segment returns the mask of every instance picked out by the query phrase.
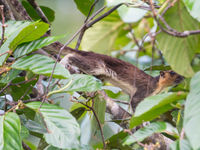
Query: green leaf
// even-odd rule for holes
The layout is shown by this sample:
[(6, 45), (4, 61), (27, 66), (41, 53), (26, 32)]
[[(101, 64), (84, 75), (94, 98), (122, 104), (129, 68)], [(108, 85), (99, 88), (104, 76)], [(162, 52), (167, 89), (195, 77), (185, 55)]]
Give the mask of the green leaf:
[[(147, 11), (143, 9), (138, 8), (134, 8), (128, 7), (124, 5), (120, 7), (117, 10), (119, 14), (119, 15), (124, 22), (129, 23), (136, 22), (143, 18)], [(118, 0), (110, 1), (112, 0), (107, 0), (107, 5), (108, 7), (113, 6), (115, 6), (121, 3), (135, 3), (131, 0)], [(144, 3), (143, 5), (145, 5)]]
[(40, 134), (44, 133), (48, 133), (47, 132), (46, 128), (37, 122), (35, 121), (29, 120), (25, 123), (25, 127), (29, 130), (33, 132), (42, 133)]
[(134, 133), (135, 134), (130, 135), (124, 139), (123, 145), (130, 145), (136, 142), (140, 142), (144, 140), (146, 138), (152, 135), (152, 134), (161, 132), (165, 130), (166, 130), (167, 126), (168, 125), (164, 122), (154, 122), (150, 124), (151, 125), (146, 126), (143, 128), (141, 128)]
[[(40, 7), (44, 13), (46, 17), (47, 17), (49, 22), (53, 22), (55, 19), (55, 14), (54, 10), (48, 7), (44, 6), (40, 6)], [(36, 18), (36, 20), (37, 20), (37, 19)]]
[(130, 128), (132, 128), (136, 126), (141, 124), (142, 122), (149, 121), (157, 117), (161, 114), (173, 108), (173, 106), (171, 106), (171, 103), (185, 98), (186, 97), (186, 93), (167, 93), (163, 94), (160, 94), (155, 96), (151, 96), (146, 98), (141, 102), (139, 104), (136, 109), (134, 116), (132, 116), (130, 123)]
[(173, 150), (193, 150), (191, 147), (189, 142), (185, 139), (180, 139), (182, 140), (177, 140), (170, 145), (170, 149)]
[(146, 10), (138, 8), (132, 8), (125, 6), (120, 6), (122, 7), (118, 8), (118, 11), (119, 15), (124, 22), (127, 23), (131, 23), (136, 22), (143, 18), (147, 12)]
[(80, 11), (81, 12), (86, 16), (88, 16), (88, 14), (92, 5), (93, 4), (95, 0), (74, 0), (74, 2), (75, 2), (77, 7)]
[(75, 109), (70, 112), (77, 120), (83, 116), (86, 111), (86, 108), (84, 107), (79, 107)]
[(198, 149), (200, 148), (200, 144), (198, 139), (200, 139), (200, 130), (199, 126), (200, 122), (200, 101), (199, 102), (200, 96), (200, 72), (197, 72), (193, 78), (192, 78), (190, 86), (190, 92), (187, 97), (185, 105), (184, 118), (184, 128), (186, 136), (188, 139), (193, 149)]
[[(94, 51), (100, 53), (108, 54), (113, 50), (119, 49), (123, 47), (130, 41), (125, 35), (127, 32), (128, 34), (128, 30), (124, 30), (125, 25), (120, 19), (116, 12), (113, 12), (112, 14), (105, 18), (101, 21), (97, 23), (91, 28), (88, 29), (84, 34), (81, 46), (84, 50)], [(119, 41), (116, 40), (120, 37), (122, 39)], [(118, 44), (116, 47), (116, 43)]]
[[(37, 77), (36, 79), (29, 82), (26, 82), (22, 84), (16, 85), (18, 86), (14, 85), (11, 85), (8, 90), (9, 94), (13, 96), (12, 97), (14, 101), (18, 101), (22, 96), (23, 98), (23, 100), (30, 98), (28, 94), (32, 92), (32, 88), (30, 87), (32, 87), (36, 84), (37, 80)], [(16, 83), (23, 82), (26, 80), (25, 77), (19, 77), (15, 78), (13, 81), (12, 79), (12, 83)]]
[(51, 37), (43, 37), (39, 39), (29, 42), (28, 42), (21, 44), (16, 48), (14, 53), (14, 57), (17, 58), (30, 53), (34, 51), (50, 44), (56, 41), (63, 36), (53, 36)]
[[(163, 32), (162, 32), (157, 36), (156, 37), (158, 41), (158, 45), (162, 52), (165, 58), (172, 68), (173, 70), (182, 75), (186, 77), (190, 77), (193, 76), (194, 72), (190, 64), (195, 54), (195, 51), (200, 47), (198, 47), (200, 39), (200, 36), (198, 35), (189, 36), (185, 38), (180, 38), (171, 36)], [(168, 10), (165, 14), (164, 17), (167, 23), (173, 28), (180, 32), (190, 30), (195, 30), (199, 29), (199, 23), (194, 19), (189, 14), (181, 1), (177, 1), (173, 7), (169, 9)]]
[(192, 150), (192, 148), (190, 144), (186, 139), (183, 139), (179, 141), (180, 150)]
[(195, 18), (200, 22), (200, 15), (199, 11), (200, 7), (200, 1), (198, 0), (184, 0), (182, 1), (186, 4), (185, 5), (191, 16)]
[(0, 83), (2, 83), (6, 84), (10, 82), (11, 81), (16, 78), (21, 71), (22, 70), (11, 69), (6, 75), (1, 78)]
[[(33, 54), (33, 55), (26, 56), (17, 60), (11, 67), (20, 70), (24, 70), (31, 71), (36, 74), (40, 74), (48, 76), (50, 76), (52, 72), (52, 70), (54, 66), (55, 61), (52, 59), (46, 56), (37, 54)], [(53, 76), (53, 77), (58, 78), (69, 78), (70, 76), (69, 71), (64, 68), (61, 64), (57, 63)]]
[(8, 114), (7, 112), (4, 116), (0, 116), (0, 149), (3, 150), (22, 150), (22, 143), (20, 135), (21, 127), (19, 116), (14, 113), (10, 112)]
[[(12, 35), (14, 32), (19, 31), (17, 32), (21, 31), (18, 29), (22, 29), (24, 25), (28, 25), (30, 22), (26, 21), (18, 21), (10, 20), (5, 23), (7, 25), (4, 35), (7, 40), (8, 38), (8, 37)], [(2, 35), (2, 30), (0, 30), (0, 35)]]
[(69, 87), (70, 88), (65, 89), (68, 91), (80, 91), (91, 92), (95, 91), (100, 90), (102, 86), (102, 82), (98, 79), (92, 76), (83, 74), (73, 74), (72, 76), (72, 80), (73, 80)]
[(79, 145), (79, 141), (80, 131), (79, 125), (74, 118), (69, 112), (62, 108), (55, 105), (48, 104), (44, 103), (40, 109), (40, 112), (39, 109), (41, 102), (32, 102), (25, 105), (38, 113), (42, 116), (45, 123), (47, 127), (48, 133), (44, 134), (44, 137), (47, 143), (56, 147), (61, 148), (66, 148), (70, 149), (78, 146)]
[[(101, 124), (104, 124), (105, 118), (106, 105), (106, 101), (99, 95), (97, 95), (94, 100), (94, 109)], [(96, 126), (98, 126), (97, 123), (96, 118), (93, 117), (94, 122), (96, 122)]]
[(113, 0), (115, 1), (110, 0), (106, 0), (106, 3), (108, 7), (115, 6), (121, 3), (131, 3), (131, 0)]
[[(112, 136), (104, 142), (106, 142), (106, 148), (108, 149), (112, 149), (127, 150), (132, 150), (132, 149), (131, 147), (127, 145), (123, 145), (123, 143), (122, 143), (124, 139), (128, 136), (128, 132), (126, 132), (122, 131)], [(96, 149), (100, 148), (98, 149), (103, 149), (103, 145), (102, 143), (95, 146)]]
[[(13, 29), (12, 27), (11, 31), (13, 31), (9, 34), (11, 35), (13, 35), (8, 37), (8, 38), (0, 48), (0, 54), (4, 53), (10, 50), (9, 45), (10, 47), (10, 44), (17, 36), (23, 29), (31, 24), (30, 22), (23, 22), (19, 21), (21, 22), (13, 22), (13, 24), (12, 23), (7, 26), (12, 26), (14, 24), (14, 27), (17, 27)], [(7, 54), (3, 54), (5, 55), (0, 56), (0, 65), (1, 67), (4, 62), (5, 62), (9, 55)]]
[(13, 50), (20, 44), (26, 42), (27, 42), (38, 39), (39, 38), (46, 33), (46, 32), (49, 28), (49, 25), (47, 23), (41, 22), (34, 22), (32, 23), (28, 26), (23, 29), (15, 38), (11, 43), (10, 42), (9, 48)]
[[(31, 18), (36, 21), (41, 19), (34, 8), (27, 2), (23, 0), (22, 3), (22, 4), (28, 13)], [(51, 8), (44, 6), (40, 6), (41, 9), (47, 18), (49, 22), (53, 22), (55, 18), (55, 14), (54, 10), (51, 9)]]
[(24, 139), (28, 138), (29, 134), (29, 132), (27, 128), (23, 126), (21, 126), (21, 130), (20, 135), (22, 139)]

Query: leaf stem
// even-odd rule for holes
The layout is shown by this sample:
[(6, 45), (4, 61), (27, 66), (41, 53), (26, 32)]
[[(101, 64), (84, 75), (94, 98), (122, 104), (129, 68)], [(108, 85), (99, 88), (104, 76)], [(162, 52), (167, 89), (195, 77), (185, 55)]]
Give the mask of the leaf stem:
[(70, 86), (73, 80), (72, 78), (68, 83), (68, 84), (64, 86), (64, 87), (54, 91), (49, 92), (47, 95), (48, 98), (50, 95), (62, 92)]

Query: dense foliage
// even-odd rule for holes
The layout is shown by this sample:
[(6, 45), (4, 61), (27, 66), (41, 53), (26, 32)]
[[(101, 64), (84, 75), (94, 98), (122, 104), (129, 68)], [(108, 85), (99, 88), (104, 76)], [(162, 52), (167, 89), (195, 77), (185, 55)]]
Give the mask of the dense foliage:
[[(164, 92), (155, 96), (148, 97), (138, 105), (134, 114), (128, 120), (129, 128), (131, 129), (145, 122), (150, 122), (146, 126), (141, 128), (132, 134), (129, 131), (125, 132), (121, 120), (113, 120), (112, 115), (106, 112), (106, 99), (97, 91), (104, 90), (108, 97), (122, 101), (128, 104), (119, 103), (117, 104), (127, 111), (132, 112), (128, 106), (129, 97), (121, 91), (118, 87), (114, 87), (108, 83), (103, 83), (98, 79), (92, 76), (83, 74), (70, 74), (68, 70), (61, 64), (56, 62), (53, 55), (43, 55), (34, 52), (64, 37), (63, 35), (57, 36), (44, 36), (45, 33), (49, 31), (50, 25), (46, 22), (41, 21), (35, 10), (27, 1), (23, 0), (22, 3), (24, 7), (34, 21), (26, 20), (22, 21), (16, 20), (9, 20), (3, 22), (4, 16), (1, 10), (1, 20), (3, 28), (0, 33), (2, 44), (0, 50), (0, 150), (43, 149), (51, 150), (62, 149), (101, 149), (105, 148), (102, 141), (106, 144), (106, 149), (144, 149), (149, 147), (153, 149), (158, 149), (162, 143), (143, 143), (144, 139), (151, 136), (156, 133), (170, 139), (169, 148), (173, 150), (200, 149), (200, 108), (200, 22), (200, 0), (148, 0), (144, 1), (140, 0), (136, 1), (132, 0), (101, 0), (97, 1), (93, 0), (74, 0), (78, 9), (88, 18), (85, 23), (89, 26), (79, 31), (84, 35), (77, 40), (81, 43), (79, 49), (87, 50), (112, 56), (130, 62), (153, 76), (158, 75), (160, 70), (171, 69), (185, 77), (184, 82), (175, 87), (171, 87)], [(42, 6), (42, 10), (47, 17), (49, 22), (54, 21), (55, 17), (54, 11), (48, 7)], [(97, 8), (99, 8), (98, 3), (106, 7), (99, 13)], [(94, 23), (92, 21), (107, 13), (108, 15), (101, 18)], [(74, 39), (74, 43), (70, 43), (70, 46), (76, 45), (77, 41)], [(168, 112), (170, 119), (163, 118)], [(92, 20), (90, 16), (97, 14)], [(115, 11), (110, 11), (116, 7)]]

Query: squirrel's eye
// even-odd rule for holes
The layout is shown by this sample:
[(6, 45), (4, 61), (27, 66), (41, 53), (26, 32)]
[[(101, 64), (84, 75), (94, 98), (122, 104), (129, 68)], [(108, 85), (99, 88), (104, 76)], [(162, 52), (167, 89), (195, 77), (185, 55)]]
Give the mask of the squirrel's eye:
[(171, 76), (174, 76), (176, 73), (172, 71), (170, 73)]

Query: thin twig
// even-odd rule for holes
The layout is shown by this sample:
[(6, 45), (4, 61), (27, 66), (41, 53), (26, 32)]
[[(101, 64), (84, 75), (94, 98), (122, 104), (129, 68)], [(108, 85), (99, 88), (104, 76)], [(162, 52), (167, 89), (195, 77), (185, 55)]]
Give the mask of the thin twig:
[[(37, 101), (41, 101), (42, 98), (33, 98), (31, 99), (29, 99), (21, 102), (25, 103), (33, 102)], [(13, 106), (18, 104), (18, 102), (13, 102), (15, 101), (12, 102), (8, 101), (5, 103), (11, 106)]]
[(139, 43), (134, 33), (133, 34), (132, 26), (133, 25), (129, 24), (129, 28), (132, 38), (137, 46), (140, 52), (141, 51), (145, 49), (139, 44)]
[(91, 14), (92, 11), (94, 7), (98, 2), (100, 0), (95, 0), (93, 4), (91, 6), (88, 14), (85, 20), (86, 23), (88, 19)]
[(27, 0), (31, 6), (35, 9), (37, 13), (40, 17), (42, 20), (43, 21), (49, 24), (50, 24), (47, 17), (45, 15), (38, 4), (34, 1), (36, 0)]
[(119, 103), (127, 105), (129, 105), (129, 102), (121, 101), (122, 100), (113, 99), (113, 101)]
[(27, 144), (22, 141), (22, 145), (24, 150), (31, 150), (31, 149)]
[(12, 86), (14, 86), (26, 83), (30, 82), (34, 80), (37, 80), (37, 78), (33, 77), (33, 78), (26, 80), (16, 83), (11, 83)]
[(168, 3), (168, 5), (163, 11), (161, 14), (162, 17), (165, 13), (166, 13), (168, 9), (172, 7), (173, 6), (169, 4), (170, 1), (171, 0), (168, 0), (164, 2), (167, 3)]
[(11, 52), (12, 51), (7, 51), (5, 52), (1, 54), (0, 53), (0, 57), (6, 54), (10, 54)]
[(77, 102), (80, 103), (88, 108), (92, 111), (97, 122), (99, 127), (102, 139), (104, 150), (106, 147), (105, 139), (103, 134), (103, 130), (100, 123), (100, 120), (99, 120), (97, 115), (94, 109), (92, 108), (94, 107), (91, 107), (82, 102)]
[(36, 78), (31, 78), (31, 79), (23, 81), (17, 83), (13, 83), (9, 82), (5, 87), (1, 89), (0, 94), (3, 92), (4, 92), (4, 90), (8, 88), (10, 86), (14, 86), (22, 84), (27, 83), (31, 81), (36, 80)]
[(144, 50), (144, 48), (140, 45), (139, 44), (139, 43), (132, 30), (132, 28), (131, 24), (129, 24), (129, 28), (131, 35), (132, 40), (134, 41), (138, 48), (138, 51), (136, 51), (136, 67), (138, 64), (138, 60), (140, 51)]
[(5, 21), (4, 10), (4, 6), (2, 5), (0, 5), (0, 10), (2, 21), (2, 33), (1, 37), (0, 46), (1, 47), (2, 43), (3, 45), (5, 31), (5, 26), (6, 28)]
[[(157, 15), (155, 11), (154, 7), (152, 3), (152, 0), (149, 0), (149, 2), (151, 7), (152, 13), (153, 11), (153, 16), (155, 20), (156, 21), (158, 26), (159, 26), (161, 30), (169, 35), (176, 37), (178, 37), (182, 38), (187, 37), (191, 35), (193, 35), (200, 34), (200, 30), (194, 30), (186, 31), (188, 30), (181, 32), (180, 32), (172, 28), (168, 25), (166, 21), (163, 22), (164, 18), (161, 18), (161, 20), (165, 25), (167, 29), (164, 28), (160, 23), (158, 17), (157, 19)], [(174, 2), (176, 2), (175, 0)]]
[(8, 111), (7, 110), (7, 98), (5, 93), (4, 96), (5, 94), (5, 99), (4, 112)]
[(9, 82), (6, 86), (1, 89), (0, 94), (3, 92), (4, 92), (4, 90), (8, 88), (11, 84), (11, 82)]
[[(104, 18), (110, 14), (122, 5), (125, 3), (121, 3), (117, 5), (102, 15), (94, 20), (95, 21), (91, 21), (95, 16), (105, 9), (105, 6), (98, 11), (91, 17), (85, 22), (85, 25), (81, 31), (77, 44), (75, 49), (79, 49), (78, 48), (80, 44), (85, 31), (97, 22)], [(87, 22), (89, 22), (90, 20), (91, 22), (87, 24)]]
[[(77, 41), (77, 43), (75, 49), (78, 49), (82, 40), (83, 36), (85, 32), (86, 28), (84, 27), (81, 32)], [(94, 7), (99, 0), (95, 0), (95, 1), (90, 8), (89, 12), (84, 22), (84, 23), (88, 23), (87, 22), (92, 11)]]
[(49, 79), (45, 94), (41, 104), (40, 107), (40, 109), (42, 105), (45, 101), (46, 100), (48, 91), (51, 81), (52, 80), (55, 69), (60, 57), (62, 50), (70, 43), (72, 42), (70, 41), (74, 41), (73, 40), (80, 32), (84, 26), (83, 24), (80, 29), (71, 37), (73, 38), (71, 38), (61, 47), (59, 51), (58, 56), (54, 65), (53, 68), (51, 75)]
[(97, 22), (109, 15), (114, 11), (121, 6), (125, 4), (126, 3), (121, 3), (115, 6), (111, 9), (99, 17), (93, 21), (91, 21), (91, 22), (87, 24), (87, 28), (91, 27), (93, 25)]
[(27, 94), (32, 87), (32, 85), (30, 85), (26, 90), (22, 96), (21, 96), (19, 100), (22, 100)]
[(97, 15), (106, 8), (105, 7), (105, 6), (100, 9), (93, 15), (86, 21), (88, 22), (85, 22), (73, 36), (61, 47), (59, 51), (58, 56), (55, 63), (50, 77), (49, 80), (45, 94), (42, 102), (40, 106), (40, 109), (42, 105), (45, 101), (47, 97), (48, 90), (50, 85), (51, 80), (52, 80), (55, 69), (59, 59), (62, 51), (68, 44), (72, 42), (77, 35), (82, 31), (82, 29), (86, 27), (87, 28), (91, 27), (94, 24), (104, 18), (110, 14), (119, 7), (125, 3), (120, 3), (122, 4), (119, 4), (114, 7), (107, 12), (102, 15), (90, 23), (88, 24), (86, 24), (90, 21)]
[(152, 49), (152, 56), (151, 67), (150, 72), (152, 72), (152, 68), (154, 61), (154, 54), (156, 49), (155, 46), (155, 36), (151, 36), (152, 41), (151, 39)]

